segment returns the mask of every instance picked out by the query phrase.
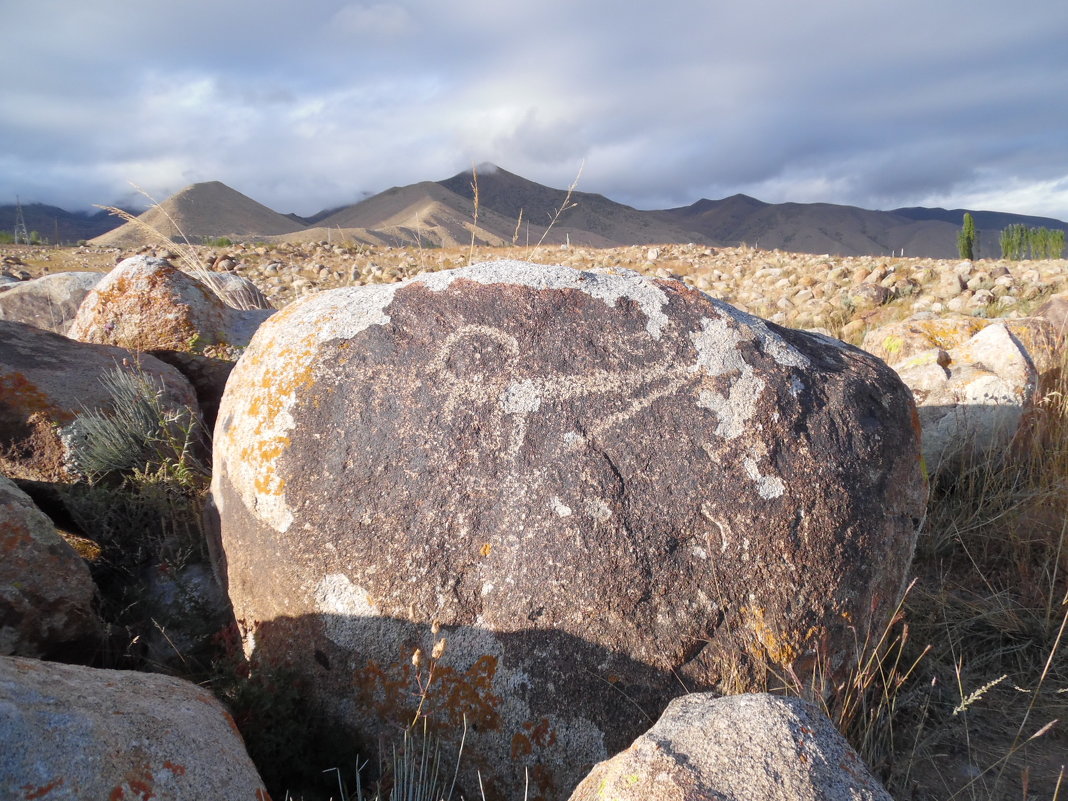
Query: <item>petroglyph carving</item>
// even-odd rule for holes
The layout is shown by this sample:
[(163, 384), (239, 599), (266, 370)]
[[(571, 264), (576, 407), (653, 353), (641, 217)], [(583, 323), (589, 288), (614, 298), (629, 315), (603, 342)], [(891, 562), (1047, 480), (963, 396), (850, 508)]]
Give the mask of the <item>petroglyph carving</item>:
[[(737, 348), (747, 336), (729, 316), (714, 320), (702, 319), (702, 330), (691, 334), (697, 357), (693, 363), (680, 364), (669, 361), (628, 370), (595, 370), (579, 375), (523, 376), (517, 365), (521, 349), (517, 338), (501, 329), (484, 325), (469, 325), (458, 328), (445, 340), (428, 366), (429, 386), (446, 396), (440, 410), (450, 417), (459, 409), (480, 408), (480, 413), (489, 414), (484, 430), (499, 433), (499, 445), (508, 458), (515, 458), (525, 442), (532, 415), (547, 414), (564, 402), (601, 396), (628, 398), (625, 408), (586, 422), (585, 432), (564, 434), (564, 444), (570, 447), (624, 423), (659, 400), (688, 389), (699, 406), (717, 414), (716, 435), (729, 440), (741, 435), (754, 414), (765, 384)], [(749, 457), (744, 464), (745, 472), (759, 485), (762, 497), (773, 498), (781, 494), (779, 480), (760, 473), (757, 460)], [(778, 361), (797, 367), (808, 363), (798, 352), (776, 340), (776, 348), (765, 348)], [(713, 378), (727, 377), (731, 384), (725, 393)]]

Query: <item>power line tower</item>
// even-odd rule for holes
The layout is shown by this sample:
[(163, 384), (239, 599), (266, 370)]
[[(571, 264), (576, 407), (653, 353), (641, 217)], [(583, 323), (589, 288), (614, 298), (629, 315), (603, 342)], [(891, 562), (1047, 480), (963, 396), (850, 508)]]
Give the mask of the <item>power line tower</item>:
[(24, 218), (22, 207), (18, 196), (16, 196), (16, 211), (14, 233), (14, 244), (24, 243), (30, 245), (30, 238)]

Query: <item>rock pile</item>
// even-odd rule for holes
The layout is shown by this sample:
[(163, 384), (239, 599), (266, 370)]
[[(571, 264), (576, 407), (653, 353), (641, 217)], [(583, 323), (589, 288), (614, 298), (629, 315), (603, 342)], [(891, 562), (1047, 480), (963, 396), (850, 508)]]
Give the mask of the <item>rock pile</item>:
[[(911, 389), (919, 408), (925, 462), (931, 474), (946, 474), (1005, 455), (1026, 430), (1043, 382), (1049, 387), (1059, 374), (1061, 359), (1049, 321), (1041, 318), (995, 321), (964, 317), (916, 319), (872, 330), (864, 339), (865, 349), (885, 359)], [(1035, 367), (1038, 358), (1042, 371)]]

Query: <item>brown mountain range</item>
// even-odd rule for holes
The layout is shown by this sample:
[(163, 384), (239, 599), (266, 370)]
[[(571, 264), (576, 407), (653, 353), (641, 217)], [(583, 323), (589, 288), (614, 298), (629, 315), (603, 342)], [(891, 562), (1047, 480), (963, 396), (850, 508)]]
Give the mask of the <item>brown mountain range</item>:
[[(179, 236), (175, 223), (192, 242), (212, 237), (293, 241), (351, 241), (382, 245), (454, 246), (471, 242), (488, 245), (563, 243), (601, 247), (639, 244), (694, 243), (723, 246), (747, 244), (767, 249), (846, 256), (891, 254), (940, 258), (956, 257), (956, 238), (964, 211), (920, 208), (878, 211), (824, 203), (768, 203), (740, 194), (720, 200), (702, 199), (687, 207), (644, 212), (597, 194), (549, 188), (489, 164), (475, 172), (465, 171), (445, 180), (394, 187), (354, 204), (306, 218), (279, 214), (218, 182), (193, 184), (139, 218), (170, 238)], [(998, 234), (1005, 225), (1016, 222), (1068, 230), (1068, 224), (1053, 219), (974, 211), (980, 230), (980, 255), (998, 255)], [(96, 239), (94, 243), (128, 246), (147, 242), (144, 227), (128, 223)], [(476, 180), (478, 191), (477, 225), (474, 200)]]

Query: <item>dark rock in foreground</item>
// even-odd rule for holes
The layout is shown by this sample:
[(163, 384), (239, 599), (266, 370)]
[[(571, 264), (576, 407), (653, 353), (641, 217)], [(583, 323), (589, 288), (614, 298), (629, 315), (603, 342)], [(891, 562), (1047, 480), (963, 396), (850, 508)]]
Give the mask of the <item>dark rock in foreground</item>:
[(763, 669), (808, 680), (816, 671), (835, 676), (853, 658), (857, 643), (880, 631), (898, 601), (927, 494), (920, 468), (915, 410), (908, 390), (881, 361), (832, 339), (770, 325), (679, 283), (621, 271), (589, 272), (502, 261), (425, 276), (402, 284), (335, 290), (300, 300), (264, 323), (230, 377), (216, 430), (214, 484), (229, 591), (251, 651), (293, 664), (313, 682), (327, 711), (372, 737), (411, 720), (430, 674), (431, 621), (440, 620), (448, 644), (420, 708), (454, 742), (467, 720), (464, 779), (471, 788), (479, 769), (489, 798), (520, 797), (529, 766), (531, 798), (564, 798), (593, 764), (624, 748), (685, 689), (759, 687)]

